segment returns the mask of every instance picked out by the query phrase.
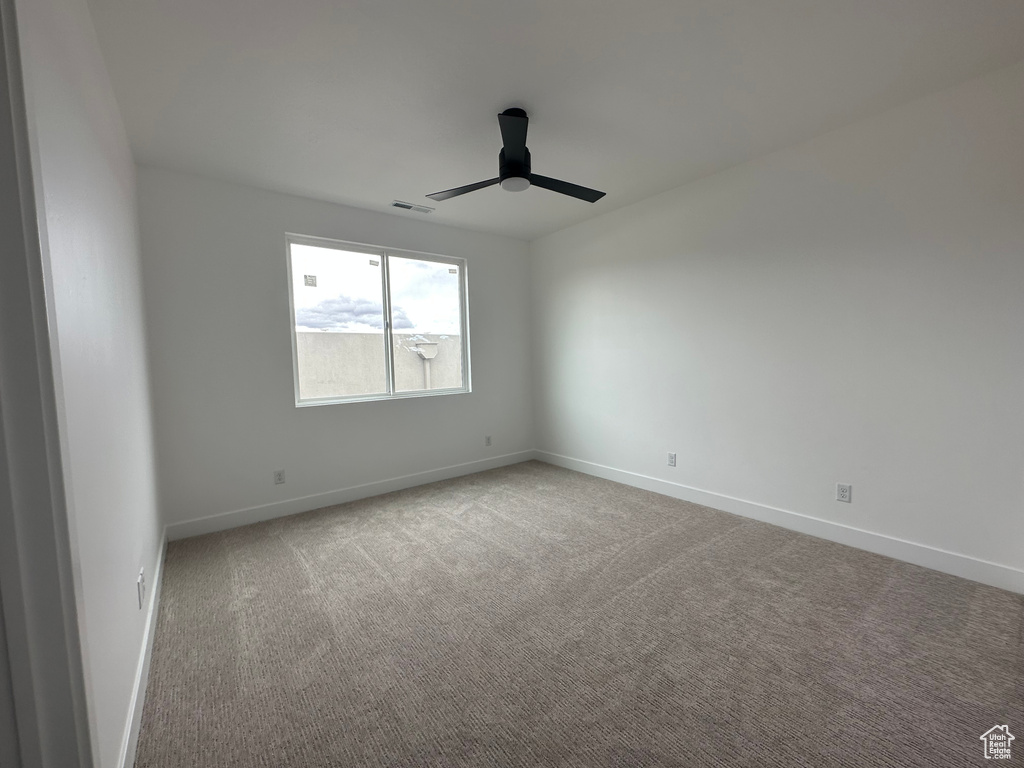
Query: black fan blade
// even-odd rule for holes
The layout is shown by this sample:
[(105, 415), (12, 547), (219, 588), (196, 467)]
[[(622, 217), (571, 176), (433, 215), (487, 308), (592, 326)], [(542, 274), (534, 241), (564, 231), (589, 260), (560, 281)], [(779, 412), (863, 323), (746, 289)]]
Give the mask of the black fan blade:
[(526, 143), (528, 124), (528, 118), (524, 110), (516, 108), (511, 108), (498, 115), (498, 119), (502, 138), (506, 162), (521, 164), (525, 162)]
[(496, 177), (492, 179), (427, 195), (427, 197), (436, 201), (442, 201), (490, 186), (498, 183), (500, 179)]
[(540, 187), (592, 203), (602, 198), (606, 193), (578, 185), (537, 174), (531, 174), (530, 181), (532, 185)]

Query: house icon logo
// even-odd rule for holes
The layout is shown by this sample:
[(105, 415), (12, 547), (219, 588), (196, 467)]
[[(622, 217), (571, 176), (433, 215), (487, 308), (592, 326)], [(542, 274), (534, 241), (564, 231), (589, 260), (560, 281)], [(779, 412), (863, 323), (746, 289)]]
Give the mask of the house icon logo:
[(1010, 733), (1007, 725), (995, 725), (979, 737), (984, 743), (984, 755), (985, 759), (1009, 759), (1011, 756), (1011, 742), (1016, 738)]

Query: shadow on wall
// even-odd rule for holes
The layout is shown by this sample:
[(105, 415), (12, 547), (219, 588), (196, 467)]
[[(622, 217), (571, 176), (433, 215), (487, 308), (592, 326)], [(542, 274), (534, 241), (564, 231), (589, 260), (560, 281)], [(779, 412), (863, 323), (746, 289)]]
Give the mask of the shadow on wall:
[[(384, 338), (382, 333), (337, 333), (314, 331), (300, 331), (295, 334), (301, 398), (308, 399), (379, 393), (386, 391)], [(461, 339), (459, 335), (426, 334), (396, 334), (394, 335), (395, 377), (396, 392), (459, 388), (463, 385)]]

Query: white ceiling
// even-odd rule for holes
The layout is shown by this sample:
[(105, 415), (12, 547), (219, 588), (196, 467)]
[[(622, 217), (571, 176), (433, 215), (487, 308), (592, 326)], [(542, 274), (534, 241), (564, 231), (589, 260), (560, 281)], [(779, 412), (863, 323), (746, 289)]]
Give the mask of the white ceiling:
[[(1024, 58), (1024, 0), (96, 0), (89, 2), (137, 161), (362, 207), (530, 239), (627, 204)], [(513, 194), (495, 187), (436, 204), (425, 194), (496, 176), (500, 137), (495, 115), (509, 106), (523, 106), (531, 116), (529, 144), (536, 172), (604, 190), (608, 196), (593, 205), (539, 189)], [(393, 198), (437, 207), (429, 216), (389, 208)]]

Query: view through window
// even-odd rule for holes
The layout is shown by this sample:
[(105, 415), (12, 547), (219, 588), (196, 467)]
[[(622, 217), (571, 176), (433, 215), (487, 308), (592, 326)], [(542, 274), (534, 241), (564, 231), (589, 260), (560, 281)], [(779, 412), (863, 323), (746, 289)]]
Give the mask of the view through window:
[(459, 259), (360, 246), (339, 242), (291, 236), (288, 241), (293, 319), (296, 404), (308, 404), (468, 391), (465, 262)]

